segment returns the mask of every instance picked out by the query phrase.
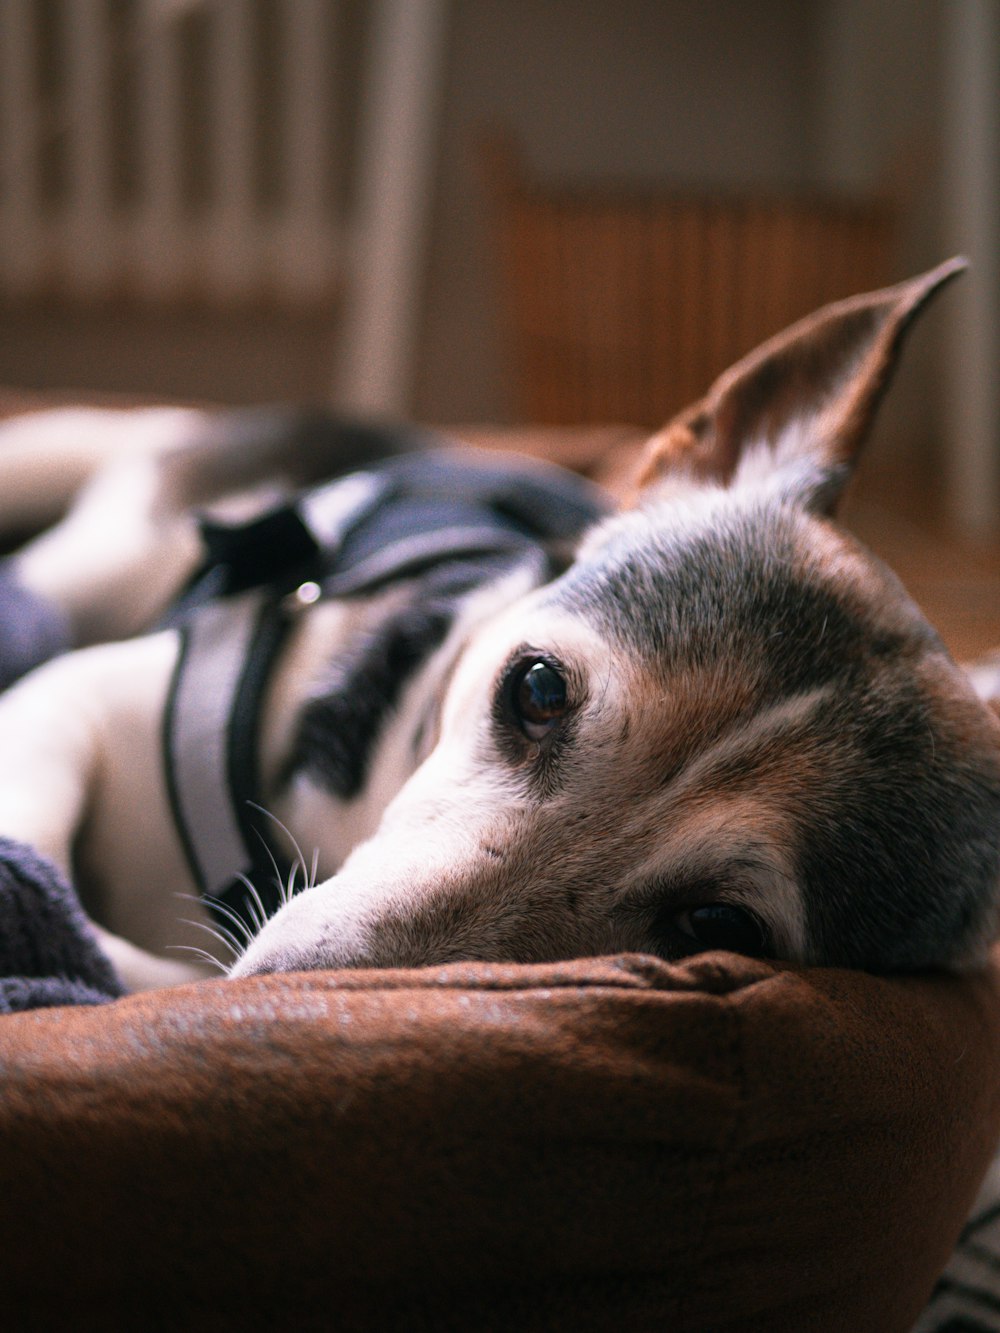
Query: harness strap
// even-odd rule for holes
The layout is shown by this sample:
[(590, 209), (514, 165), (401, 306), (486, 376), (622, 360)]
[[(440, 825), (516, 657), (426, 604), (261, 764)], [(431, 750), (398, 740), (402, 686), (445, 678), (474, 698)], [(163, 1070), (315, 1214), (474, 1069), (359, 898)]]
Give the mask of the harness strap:
[(215, 899), (245, 918), (247, 901), (254, 897), (238, 877), (245, 874), (253, 882), (268, 915), (281, 903), (268, 853), (270, 842), (257, 836), (260, 791), (256, 720), (264, 687), (288, 627), (278, 608), (257, 593), (209, 604), (181, 628), (181, 647), (164, 716), (164, 752), (168, 793), (176, 825), (193, 878), (211, 906)]
[(283, 605), (283, 594), (321, 553), (327, 559), (339, 549), (347, 532), (373, 514), (388, 492), (390, 480), (379, 474), (356, 472), (306, 494), (294, 504), (268, 511), (257, 519), (234, 528), (206, 523), (203, 528), (208, 554), (206, 569), (175, 618), (182, 639), (164, 714), (163, 743), (166, 783), (174, 821), (193, 878), (218, 923), (231, 927), (233, 913), (252, 927), (261, 910), (269, 917), (281, 904), (280, 880), (287, 878), (288, 864), (261, 805), (258, 723), (265, 689), (292, 622)]
[(218, 793), (228, 791), (229, 766), (227, 748), (231, 703), (251, 644), (257, 598), (211, 603), (182, 627), (180, 653), (165, 711), (164, 728), (167, 781), (171, 804), (191, 870), (200, 887), (214, 894), (232, 878), (233, 867), (244, 865), (245, 853), (240, 827), (228, 802), (218, 803)]
[(525, 554), (528, 549), (525, 539), (517, 534), (504, 532), (494, 527), (470, 525), (414, 535), (391, 543), (368, 557), (324, 578), (322, 585), (324, 597), (339, 597), (374, 591), (393, 580), (411, 575), (445, 561), (457, 561), (477, 556)]

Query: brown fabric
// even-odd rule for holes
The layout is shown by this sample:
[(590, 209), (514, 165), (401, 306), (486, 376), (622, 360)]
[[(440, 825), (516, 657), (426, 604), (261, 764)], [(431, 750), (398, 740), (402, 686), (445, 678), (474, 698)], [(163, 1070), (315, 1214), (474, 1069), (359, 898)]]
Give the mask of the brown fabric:
[(0, 1021), (0, 1306), (7, 1327), (449, 1329), (817, 1330), (888, 1333), (910, 1327), (954, 1243), (1000, 1125), (1000, 977), (889, 980), (825, 970), (801, 970), (713, 955), (675, 966), (635, 957), (536, 967), (467, 965), (413, 972), (316, 974), (208, 983), (124, 1000), (102, 1009), (36, 1011)]

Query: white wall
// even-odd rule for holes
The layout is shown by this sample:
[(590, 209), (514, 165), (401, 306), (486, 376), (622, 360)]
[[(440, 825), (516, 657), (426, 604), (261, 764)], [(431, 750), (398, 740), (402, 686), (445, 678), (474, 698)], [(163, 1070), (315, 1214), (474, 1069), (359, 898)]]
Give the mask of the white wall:
[(1000, 3), (996, 0), (825, 0), (821, 13), (821, 51), (817, 145), (828, 183), (865, 190), (883, 183), (897, 191), (900, 207), (899, 269), (912, 273), (958, 251), (971, 259), (971, 270), (942, 301), (942, 310), (918, 328), (887, 411), (884, 433), (901, 459), (914, 440), (923, 445), (932, 467), (948, 490), (951, 515), (971, 535), (996, 535), (1000, 528), (1000, 281)]

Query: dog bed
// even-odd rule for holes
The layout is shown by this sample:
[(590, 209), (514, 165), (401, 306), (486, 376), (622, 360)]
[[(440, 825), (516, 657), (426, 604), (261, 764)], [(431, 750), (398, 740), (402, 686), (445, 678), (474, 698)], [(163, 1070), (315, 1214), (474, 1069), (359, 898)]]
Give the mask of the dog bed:
[[(715, 953), (674, 965), (635, 955), (545, 966), (456, 965), (413, 971), (298, 974), (189, 986), (100, 1005), (32, 1009), (0, 1018), (0, 1272), (9, 1327), (449, 1329), (908, 1330), (919, 1312), (960, 1230), (1000, 1123), (1000, 972), (969, 979), (884, 979), (832, 970), (803, 970)], [(52, 875), (37, 861), (36, 902), (52, 890)], [(33, 868), (14, 850), (20, 893)]]
[[(624, 1328), (731, 1333), (741, 1330), (906, 1333), (920, 1315), (961, 1232), (1000, 1131), (1000, 958), (981, 976), (889, 979), (709, 954), (675, 965), (636, 955), (534, 967), (462, 965), (413, 971), (318, 973), (205, 983), (115, 1001), (116, 985), (86, 939), (71, 890), (31, 852), (6, 843), (0, 855), (0, 1177), (0, 1284), (4, 1325), (14, 1328), (572, 1330)], [(947, 1276), (920, 1330), (978, 1327), (950, 1300), (962, 1278)], [(604, 452), (560, 435), (536, 437), (536, 448), (596, 472)], [(984, 1230), (974, 1221), (951, 1265), (965, 1263)]]
[(92, 1007), (36, 1010), (0, 1020), (0, 1269), (8, 1327), (450, 1329), (872, 1330), (909, 1329), (946, 1261), (996, 1136), (1000, 1098), (998, 979), (890, 981), (707, 956), (676, 967), (634, 956), (543, 967), (460, 967), (418, 972), (294, 975), (227, 985), (209, 983)]

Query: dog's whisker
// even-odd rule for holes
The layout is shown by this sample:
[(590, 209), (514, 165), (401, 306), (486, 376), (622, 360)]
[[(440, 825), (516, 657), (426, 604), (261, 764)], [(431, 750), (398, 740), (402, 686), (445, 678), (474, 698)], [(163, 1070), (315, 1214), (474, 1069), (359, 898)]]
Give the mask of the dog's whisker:
[(215, 910), (220, 912), (236, 926), (242, 936), (249, 941), (259, 929), (259, 923), (250, 903), (245, 901), (244, 905), (247, 915), (251, 918), (250, 922), (235, 909), (221, 902), (215, 901)]
[[(266, 840), (259, 830), (253, 830), (260, 841), (265, 853), (270, 861), (272, 869), (272, 880), (278, 895), (279, 907), (287, 904), (294, 892), (293, 886), (297, 870), (302, 861), (302, 854), (296, 843), (296, 857), (292, 863), (289, 877), (287, 881), (282, 874), (275, 857)], [(268, 811), (256, 805), (255, 808), (268, 815)]]
[[(240, 932), (248, 943), (254, 932), (249, 932), (245, 922), (220, 899), (213, 894), (198, 894), (177, 890), (174, 895), (179, 900), (193, 902), (202, 906), (209, 905), (213, 911), (224, 915), (240, 928)], [(245, 951), (245, 946), (233, 932), (219, 922), (209, 924), (203, 921), (190, 918), (181, 918), (184, 923), (214, 934), (238, 955)]]
[(212, 895), (206, 895), (206, 900), (211, 906), (213, 911), (223, 916), (230, 921), (248, 945), (254, 937), (255, 933), (240, 914), (216, 897)]
[(204, 931), (216, 939), (230, 951), (236, 959), (245, 951), (245, 947), (228, 928), (220, 924), (212, 924), (188, 918), (182, 918), (182, 923)]
[(267, 919), (268, 914), (258, 891), (251, 879), (242, 873), (239, 878), (250, 896), (245, 903), (247, 912), (251, 916), (258, 932), (262, 929)]
[[(302, 847), (289, 828), (284, 822), (265, 807), (251, 801), (248, 804), (273, 822), (283, 833), (294, 850), (295, 854), (293, 865), (301, 865), (305, 878), (304, 888), (312, 887), (315, 880), (319, 849), (313, 848), (313, 867), (311, 877)], [(257, 832), (274, 868), (276, 880), (280, 890), (284, 882), (274, 858), (264, 838)], [(286, 902), (292, 896), (289, 892)]]
[(224, 975), (228, 973), (228, 967), (208, 951), (197, 946), (186, 944), (173, 944), (165, 947), (174, 951), (182, 951), (193, 955), (206, 963), (210, 964)]
[(280, 889), (283, 879), (278, 863), (266, 840), (259, 830), (255, 829), (254, 832), (260, 842), (267, 857), (271, 864), (273, 882)]
[(279, 895), (282, 906), (286, 905), (294, 895), (295, 891), (295, 885), (298, 874), (300, 862), (296, 861), (292, 866), (287, 881), (279, 882)]

